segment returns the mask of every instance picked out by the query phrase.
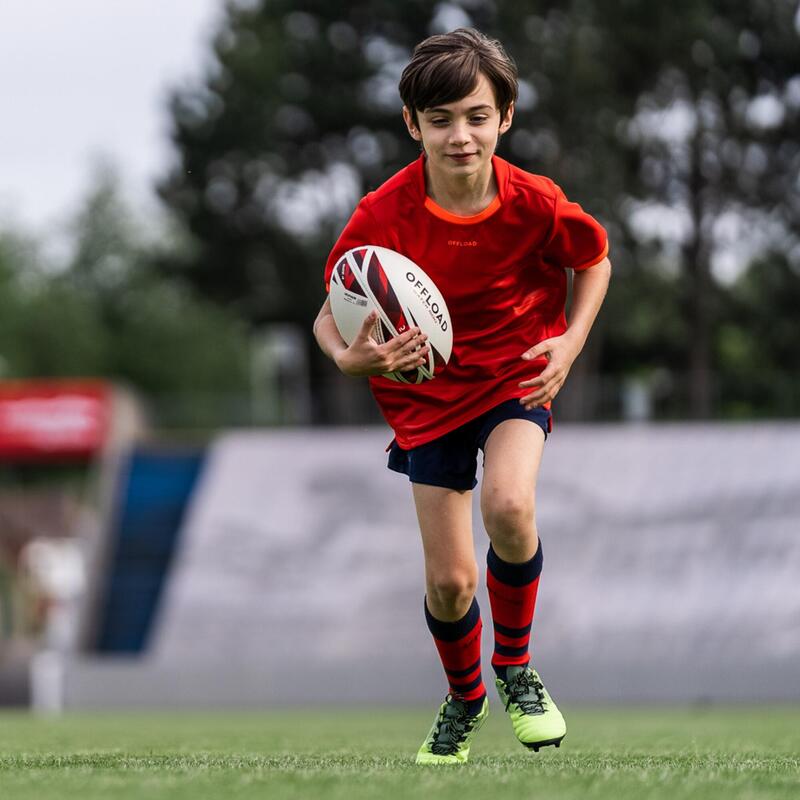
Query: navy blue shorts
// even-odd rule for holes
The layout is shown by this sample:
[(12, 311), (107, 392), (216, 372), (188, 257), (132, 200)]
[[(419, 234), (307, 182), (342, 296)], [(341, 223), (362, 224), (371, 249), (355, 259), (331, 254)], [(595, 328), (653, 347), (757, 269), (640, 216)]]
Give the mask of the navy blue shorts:
[(388, 466), (391, 470), (406, 474), (411, 482), (449, 488), (461, 491), (475, 488), (476, 484), (478, 450), (482, 450), (492, 430), (503, 421), (510, 419), (526, 419), (539, 425), (547, 437), (550, 427), (551, 411), (540, 407), (527, 411), (516, 398), (500, 404), (472, 420), (432, 441), (408, 450), (402, 450), (394, 440), (389, 451)]

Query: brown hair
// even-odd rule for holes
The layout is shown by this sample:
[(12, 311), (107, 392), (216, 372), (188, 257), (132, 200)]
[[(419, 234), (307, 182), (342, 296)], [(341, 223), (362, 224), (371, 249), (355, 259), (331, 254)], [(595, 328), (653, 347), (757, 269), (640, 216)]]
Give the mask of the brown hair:
[(399, 85), (400, 98), (411, 113), (414, 123), (418, 124), (417, 111), (457, 101), (469, 95), (475, 89), (479, 73), (483, 73), (493, 88), (498, 108), (502, 119), (518, 95), (518, 74), (516, 66), (499, 41), (491, 39), (473, 28), (460, 28), (448, 33), (431, 36), (419, 43), (414, 49), (411, 60), (402, 73)]

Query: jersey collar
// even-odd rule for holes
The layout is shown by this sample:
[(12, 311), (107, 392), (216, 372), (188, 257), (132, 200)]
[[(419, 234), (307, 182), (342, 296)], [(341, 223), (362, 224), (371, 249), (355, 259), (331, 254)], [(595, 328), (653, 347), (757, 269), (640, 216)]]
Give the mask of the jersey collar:
[(457, 215), (443, 208), (430, 198), (426, 193), (424, 164), (425, 158), (424, 152), (417, 161), (418, 184), (423, 200), (425, 208), (432, 214), (438, 218), (451, 223), (466, 225), (479, 223), (491, 217), (502, 205), (505, 197), (509, 173), (507, 162), (495, 155), (492, 158), (492, 164), (498, 189), (498, 193), (491, 203), (478, 214), (467, 216)]

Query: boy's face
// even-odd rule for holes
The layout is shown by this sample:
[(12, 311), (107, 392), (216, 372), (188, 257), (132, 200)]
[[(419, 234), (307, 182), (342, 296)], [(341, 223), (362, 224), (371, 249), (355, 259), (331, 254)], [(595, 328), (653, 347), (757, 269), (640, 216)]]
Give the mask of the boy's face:
[(457, 101), (417, 112), (418, 126), (414, 121), (408, 108), (404, 107), (403, 114), (410, 136), (423, 144), (428, 160), (428, 168), (437, 172), (445, 178), (470, 176), (491, 168), (491, 157), (495, 150), (499, 135), (509, 129), (513, 114), (513, 105), (501, 121), (492, 86), (483, 74), (479, 73), (475, 89), (466, 97)]

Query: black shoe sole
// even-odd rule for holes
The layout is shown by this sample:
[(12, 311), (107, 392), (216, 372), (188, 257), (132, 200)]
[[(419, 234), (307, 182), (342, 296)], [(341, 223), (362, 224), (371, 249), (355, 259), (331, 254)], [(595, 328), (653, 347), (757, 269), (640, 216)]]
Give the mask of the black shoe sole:
[(533, 743), (523, 743), (528, 749), (532, 749), (534, 752), (538, 752), (541, 747), (552, 746), (559, 748), (561, 742), (564, 738), (564, 736), (548, 740), (545, 740)]

